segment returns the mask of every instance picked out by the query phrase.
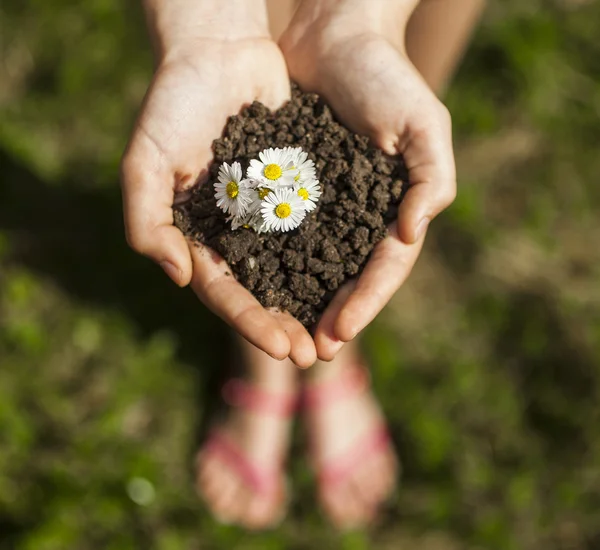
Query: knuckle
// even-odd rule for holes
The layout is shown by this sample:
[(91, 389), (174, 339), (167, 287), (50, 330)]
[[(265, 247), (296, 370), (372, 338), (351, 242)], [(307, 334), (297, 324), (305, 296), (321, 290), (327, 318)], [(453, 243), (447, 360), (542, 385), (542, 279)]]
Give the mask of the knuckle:
[(452, 132), (452, 119), (451, 114), (447, 107), (435, 97), (432, 103), (428, 103), (428, 107), (418, 123), (413, 127), (412, 132), (413, 136), (420, 138), (426, 141), (439, 138)]
[(440, 199), (440, 204), (442, 207), (442, 209), (448, 208), (455, 200), (457, 196), (457, 187), (455, 182), (451, 182), (451, 184), (445, 186), (441, 194)]
[(127, 150), (121, 159), (120, 166), (120, 179), (122, 184), (125, 185), (129, 182), (139, 179), (142, 174), (142, 164), (134, 153), (129, 150)]
[(134, 163), (134, 158), (129, 150), (126, 150), (120, 160), (119, 170), (122, 182), (129, 173), (130, 173), (133, 167)]
[(126, 229), (125, 235), (127, 244), (131, 249), (140, 254), (145, 255), (148, 253), (146, 239), (140, 236), (139, 232), (130, 229)]
[(420, 142), (427, 143), (431, 140), (433, 132), (434, 125), (428, 120), (423, 119), (419, 125), (414, 127), (412, 131), (412, 136), (414, 140)]
[(452, 128), (452, 116), (449, 110), (443, 103), (439, 102), (438, 105), (438, 116), (441, 123), (445, 128)]

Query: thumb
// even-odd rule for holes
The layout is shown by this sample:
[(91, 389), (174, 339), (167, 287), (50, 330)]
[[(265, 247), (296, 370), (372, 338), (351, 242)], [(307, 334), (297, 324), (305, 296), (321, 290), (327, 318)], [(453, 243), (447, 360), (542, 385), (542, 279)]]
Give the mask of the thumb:
[(450, 115), (445, 107), (439, 102), (431, 110), (433, 114), (417, 127), (407, 126), (404, 145), (400, 151), (404, 157), (409, 174), (409, 188), (399, 208), (398, 217), (398, 233), (401, 240), (409, 245), (417, 242), (424, 234), (430, 221), (451, 204), (456, 196), (456, 171), (454, 158)]
[(153, 165), (143, 161), (142, 157), (133, 151), (128, 151), (124, 156), (121, 167), (121, 176), (126, 237), (132, 249), (158, 263), (172, 280), (181, 287), (189, 285), (192, 275), (192, 263), (188, 244), (183, 234), (173, 224), (173, 189), (169, 174), (165, 170), (159, 169), (153, 170), (146, 167)]

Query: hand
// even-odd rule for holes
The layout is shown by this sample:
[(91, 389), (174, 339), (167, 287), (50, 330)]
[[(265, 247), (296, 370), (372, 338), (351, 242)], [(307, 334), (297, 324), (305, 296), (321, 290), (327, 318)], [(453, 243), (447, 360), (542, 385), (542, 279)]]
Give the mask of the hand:
[[(340, 290), (322, 317), (314, 337), (319, 359), (331, 360), (343, 345), (352, 339), (371, 322), (407, 278), (420, 253), (429, 222), (455, 199), (456, 181), (450, 118), (447, 110), (438, 100), (408, 59), (403, 48), (402, 21), (406, 22), (415, 2), (387, 2), (380, 0), (369, 2), (317, 0), (304, 0), (291, 25), (282, 38), (281, 45), (292, 78), (305, 90), (317, 92), (327, 100), (343, 123), (358, 133), (371, 137), (376, 145), (389, 154), (403, 154), (409, 173), (409, 189), (398, 211), (398, 221), (390, 229), (388, 237), (378, 244), (360, 278), (351, 282)], [(388, 6), (399, 8), (394, 14), (385, 13)], [(357, 8), (361, 5), (367, 10), (363, 13)]]
[[(197, 183), (204, 184), (208, 166), (212, 157), (212, 140), (221, 135), (227, 116), (238, 113), (242, 106), (258, 100), (271, 108), (278, 108), (289, 96), (289, 79), (281, 51), (268, 35), (265, 16), (261, 18), (259, 9), (265, 10), (263, 3), (250, 0), (237, 0), (236, 21), (228, 21), (232, 14), (216, 1), (216, 13), (225, 12), (222, 25), (212, 15), (204, 27), (190, 28), (192, 21), (207, 21), (206, 15), (192, 12), (199, 3), (204, 10), (210, 2), (197, 3), (184, 0), (149, 0), (148, 11), (159, 51), (159, 64), (122, 162), (122, 183), (127, 240), (133, 249), (157, 262), (179, 286), (190, 285), (202, 302), (252, 343), (279, 360), (289, 356), (298, 366), (308, 367), (317, 359), (313, 340), (300, 323), (289, 315), (265, 310), (251, 294), (229, 275), (226, 262), (212, 250), (192, 245), (173, 224), (172, 206), (177, 195)], [(240, 28), (235, 25), (244, 20)]]

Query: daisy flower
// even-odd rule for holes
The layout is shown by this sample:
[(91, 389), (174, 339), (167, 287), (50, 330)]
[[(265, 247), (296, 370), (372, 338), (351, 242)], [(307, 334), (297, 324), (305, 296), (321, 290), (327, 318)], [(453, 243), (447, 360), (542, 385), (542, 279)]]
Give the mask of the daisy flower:
[(249, 214), (246, 214), (242, 216), (230, 216), (226, 219), (231, 225), (231, 229), (234, 231), (242, 227), (246, 226), (250, 216)]
[(248, 193), (249, 199), (248, 206), (242, 217), (250, 215), (259, 210), (260, 210), (261, 202), (263, 198), (267, 193), (267, 188), (261, 187), (262, 182), (248, 178), (244, 179)]
[(254, 159), (250, 161), (250, 165), (247, 172), (248, 178), (259, 181), (264, 186), (271, 188), (282, 186), (290, 186), (294, 184), (294, 179), (298, 172), (294, 167), (293, 159), (287, 151), (277, 148), (274, 149), (270, 148), (259, 153), (259, 160)]
[(243, 216), (246, 212), (251, 201), (250, 188), (248, 182), (242, 179), (242, 171), (240, 163), (234, 162), (231, 166), (224, 162), (219, 169), (218, 180), (214, 185), (217, 202), (217, 206), (225, 212), (235, 216)]
[(322, 194), (319, 181), (315, 179), (310, 179), (303, 182), (297, 182), (294, 186), (294, 191), (304, 202), (305, 208), (307, 212), (311, 212), (316, 208), (316, 204)]
[(285, 188), (276, 188), (262, 201), (261, 212), (267, 231), (288, 231), (294, 229), (300, 225), (306, 215), (306, 211), (303, 200), (293, 189)]
[(261, 207), (263, 200), (273, 191), (270, 187), (262, 186), (261, 182), (256, 182), (252, 185), (251, 194), (251, 203), (248, 210), (250, 214), (259, 211)]
[(259, 209), (252, 213), (248, 212), (243, 216), (232, 216), (227, 219), (231, 223), (231, 227), (234, 231), (242, 227), (248, 229), (252, 229), (258, 233), (266, 232), (266, 226), (260, 212), (260, 202), (259, 204)]
[(292, 158), (294, 167), (298, 170), (298, 172), (295, 177), (295, 182), (300, 182), (302, 183), (311, 180), (316, 180), (316, 171), (314, 163), (312, 160), (308, 159), (308, 153), (304, 152), (300, 147), (293, 148), (287, 147), (283, 150), (288, 153)]
[(252, 229), (258, 233), (268, 232), (268, 227), (261, 214), (260, 209), (250, 217), (247, 222), (246, 226)]

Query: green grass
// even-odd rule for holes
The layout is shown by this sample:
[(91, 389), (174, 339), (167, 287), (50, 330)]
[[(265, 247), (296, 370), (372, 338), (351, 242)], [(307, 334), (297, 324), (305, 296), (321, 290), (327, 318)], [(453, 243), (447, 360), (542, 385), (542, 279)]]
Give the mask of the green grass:
[(193, 495), (192, 457), (209, 412), (223, 361), (214, 343), (228, 339), (225, 328), (204, 311), (189, 291), (176, 290), (154, 266), (130, 252), (124, 243), (117, 178), (118, 160), (152, 68), (139, 8), (116, 0), (6, 1), (1, 4), (0, 125), (0, 549), (28, 550), (363, 549), (591, 550), (600, 547), (600, 238), (599, 205), (600, 143), (600, 47), (597, 39), (598, 3), (494, 1), (447, 99), (454, 118), (461, 188), (456, 204), (434, 224), (427, 247), (411, 279), (367, 333), (364, 344), (404, 468), (402, 486), (379, 527), (367, 533), (336, 534), (319, 515), (299, 436), (293, 448), (291, 468), (295, 491), (290, 516), (277, 531), (255, 535), (215, 524)]

